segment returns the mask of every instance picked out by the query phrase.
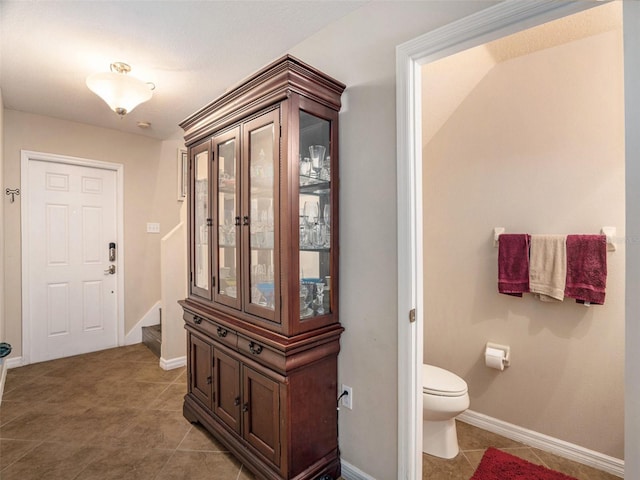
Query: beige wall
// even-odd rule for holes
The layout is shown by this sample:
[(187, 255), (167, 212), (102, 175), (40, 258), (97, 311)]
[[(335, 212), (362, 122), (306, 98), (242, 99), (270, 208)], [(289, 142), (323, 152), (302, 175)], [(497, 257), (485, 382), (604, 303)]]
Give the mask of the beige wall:
[(341, 339), (341, 352), (339, 358), (339, 382), (353, 387), (353, 410), (339, 409), (339, 434), (341, 458), (379, 480), (397, 478), (397, 390), (398, 386), (397, 287), (396, 119), (395, 46), (489, 5), (481, 2), (369, 2), (358, 10), (323, 29), (288, 52), (345, 83), (347, 88), (342, 98), (343, 106), (340, 116), (340, 320), (346, 329)]
[[(160, 239), (179, 222), (179, 203), (176, 198), (176, 150), (180, 142), (165, 142), (145, 137), (12, 110), (4, 110), (4, 172), (6, 185), (20, 186), (20, 153), (22, 149), (91, 159), (124, 164), (124, 238), (125, 270), (125, 335), (160, 298)], [(15, 203), (5, 205), (5, 276), (13, 280), (6, 283), (6, 327), (7, 339), (14, 347), (14, 356), (21, 356), (21, 311), (20, 202), (19, 197)], [(160, 222), (161, 234), (146, 234), (146, 222)]]
[[(9, 198), (5, 195), (3, 195), (2, 209), (0, 207), (0, 341), (5, 341), (5, 303), (4, 299), (5, 297), (4, 286), (5, 282), (4, 277), (5, 273), (4, 264), (4, 233), (5, 229), (4, 220), (4, 207)], [(0, 187), (2, 191), (1, 193), (4, 193), (5, 186), (3, 173), (4, 157), (3, 151), (4, 137), (4, 131), (3, 127), (4, 119), (4, 113), (2, 93), (0, 88)]]
[(640, 442), (640, 324), (637, 320), (640, 315), (640, 234), (640, 137), (638, 133), (640, 129), (640, 39), (640, 29), (636, 28), (640, 23), (640, 2), (623, 2), (624, 11), (625, 85), (625, 121), (626, 181), (627, 257), (626, 280), (626, 327), (625, 342), (626, 346), (625, 377), (625, 478), (640, 478), (640, 457), (637, 453)]
[[(620, 31), (602, 34), (500, 63), (484, 77), (424, 150), (424, 247), (425, 361), (448, 369), (463, 377), (469, 386), (472, 410), (619, 458), (624, 456), (624, 338), (625, 243), (625, 183), (623, 69), (622, 36)], [(597, 233), (603, 225), (617, 226), (618, 250), (609, 254), (606, 305), (587, 308), (567, 299), (561, 304), (542, 303), (525, 294), (523, 299), (497, 294), (497, 249), (492, 246), (492, 227), (505, 227), (508, 233)], [(484, 367), (482, 355), (487, 340), (512, 346), (512, 366), (501, 372)]]

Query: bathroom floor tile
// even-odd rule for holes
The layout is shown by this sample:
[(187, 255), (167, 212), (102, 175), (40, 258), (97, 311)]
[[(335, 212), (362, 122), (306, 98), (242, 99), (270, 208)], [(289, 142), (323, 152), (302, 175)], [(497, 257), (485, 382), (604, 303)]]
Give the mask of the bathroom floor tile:
[(468, 424), (463, 422), (456, 421), (459, 446), (463, 451), (470, 450), (483, 450), (489, 447), (502, 448), (511, 448), (524, 446), (523, 444)]
[(545, 466), (552, 469), (574, 477), (580, 480), (619, 480), (619, 477), (610, 474), (585, 465), (580, 464), (558, 456), (538, 449), (534, 449), (535, 454), (541, 459)]
[(474, 474), (474, 469), (466, 458), (462, 452), (452, 459), (443, 459), (423, 453), (423, 467), (422, 478), (425, 480), (467, 480)]
[(561, 472), (580, 480), (619, 480), (619, 477), (595, 469), (531, 447), (460, 421), (456, 421), (459, 445), (461, 450), (458, 456), (450, 460), (446, 460), (423, 454), (423, 479), (436, 480), (469, 480), (478, 466), (487, 448), (494, 447), (535, 464), (541, 465)]

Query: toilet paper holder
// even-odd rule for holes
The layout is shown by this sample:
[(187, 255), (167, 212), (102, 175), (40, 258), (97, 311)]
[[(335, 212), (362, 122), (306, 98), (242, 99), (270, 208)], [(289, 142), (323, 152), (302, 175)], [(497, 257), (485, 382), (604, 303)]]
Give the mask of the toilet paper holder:
[(504, 352), (502, 363), (503, 363), (504, 367), (506, 367), (510, 366), (510, 347), (506, 345), (502, 345), (490, 342), (489, 341), (486, 345), (485, 353), (487, 349), (491, 349), (500, 350)]

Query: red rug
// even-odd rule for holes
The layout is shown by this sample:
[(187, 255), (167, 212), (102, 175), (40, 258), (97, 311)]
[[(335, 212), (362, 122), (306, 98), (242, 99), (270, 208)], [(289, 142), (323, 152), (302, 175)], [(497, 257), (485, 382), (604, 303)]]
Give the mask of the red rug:
[(549, 469), (542, 466), (531, 463), (525, 460), (494, 448), (488, 448), (485, 453), (476, 471), (470, 480), (578, 480), (572, 477)]

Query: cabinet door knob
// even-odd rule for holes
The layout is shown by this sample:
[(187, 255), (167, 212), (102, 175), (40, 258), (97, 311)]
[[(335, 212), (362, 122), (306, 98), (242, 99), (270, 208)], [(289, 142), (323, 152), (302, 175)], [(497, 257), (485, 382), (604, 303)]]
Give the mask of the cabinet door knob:
[(240, 404), (240, 397), (236, 397), (234, 400), (234, 404), (235, 406), (239, 406)]
[(245, 403), (242, 408), (243, 413), (244, 412), (248, 412), (249, 408), (248, 403)]
[(249, 216), (245, 215), (244, 217), (243, 215), (243, 224), (244, 226), (248, 226), (249, 224)]
[(227, 330), (219, 326), (217, 329), (217, 336), (223, 338), (227, 336), (228, 332)]
[(241, 225), (241, 221), (240, 216), (236, 216), (235, 219), (235, 226), (239, 226)]
[(195, 324), (201, 324), (202, 322), (202, 318), (197, 316), (194, 316), (194, 320), (193, 318)]
[(259, 355), (262, 352), (263, 348), (262, 346), (253, 342), (250, 342), (249, 347), (250, 352), (255, 355)]

